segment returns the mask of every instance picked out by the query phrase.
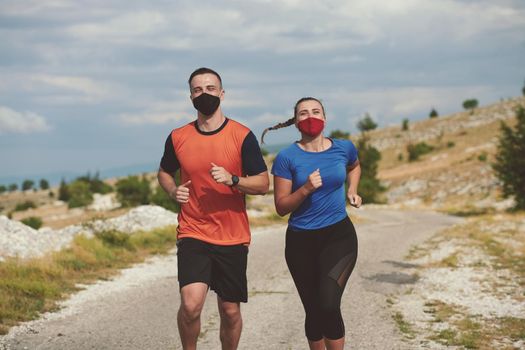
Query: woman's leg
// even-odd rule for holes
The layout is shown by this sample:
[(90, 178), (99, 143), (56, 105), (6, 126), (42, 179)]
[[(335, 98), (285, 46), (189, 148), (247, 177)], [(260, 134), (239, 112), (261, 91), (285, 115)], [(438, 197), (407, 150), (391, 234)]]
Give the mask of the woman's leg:
[(327, 234), (320, 257), (321, 274), (319, 291), (320, 301), (321, 315), (323, 327), (323, 334), (327, 348), (336, 350), (343, 349), (345, 329), (340, 307), (344, 289), (357, 260), (357, 237), (353, 226), (349, 219), (347, 219), (334, 226), (331, 231)]
[(286, 240), (285, 256), (288, 267), (297, 289), (305, 311), (305, 331), (311, 350), (324, 349), (322, 329), (321, 316), (319, 305), (319, 298), (318, 277), (319, 273), (318, 260), (318, 250), (317, 236), (309, 232), (297, 232), (287, 229)]

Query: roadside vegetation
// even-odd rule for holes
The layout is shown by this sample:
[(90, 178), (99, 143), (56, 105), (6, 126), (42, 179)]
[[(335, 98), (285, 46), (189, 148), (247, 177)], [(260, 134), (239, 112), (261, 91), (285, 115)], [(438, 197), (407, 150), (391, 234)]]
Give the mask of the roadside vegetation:
[(77, 236), (69, 248), (36, 259), (22, 260), (10, 258), (0, 263), (0, 334), (6, 334), (11, 327), (21, 322), (34, 319), (44, 312), (58, 310), (58, 302), (65, 299), (70, 294), (79, 290), (78, 285), (91, 283), (97, 280), (111, 278), (121, 269), (142, 261), (149, 256), (156, 254), (165, 254), (175, 247), (176, 239), (176, 231), (174, 227), (168, 227), (163, 229), (158, 229), (148, 232), (139, 232), (131, 235), (116, 231), (107, 231), (99, 233), (94, 238), (87, 238), (83, 235)]
[[(445, 346), (454, 346), (460, 349), (512, 349), (525, 347), (525, 313), (518, 311), (517, 307), (524, 309), (525, 297), (525, 212), (516, 212), (503, 214), (477, 216), (442, 232), (423, 244), (412, 249), (407, 258), (416, 267), (414, 272), (421, 276), (419, 283), (403, 295), (392, 297), (387, 301), (393, 309), (392, 313), (400, 331), (420, 345), (432, 342)], [(421, 295), (430, 289), (437, 289), (439, 297), (428, 299)], [(415, 300), (421, 300), (422, 310), (414, 312)], [(438, 276), (446, 276), (446, 280), (440, 281)], [(513, 312), (502, 312), (497, 310), (513, 310), (517, 310)], [(411, 305), (412, 310), (407, 310), (407, 305)], [(419, 313), (419, 317), (409, 316)], [(460, 292), (464, 289), (473, 292)], [(459, 290), (454, 290), (454, 284)]]

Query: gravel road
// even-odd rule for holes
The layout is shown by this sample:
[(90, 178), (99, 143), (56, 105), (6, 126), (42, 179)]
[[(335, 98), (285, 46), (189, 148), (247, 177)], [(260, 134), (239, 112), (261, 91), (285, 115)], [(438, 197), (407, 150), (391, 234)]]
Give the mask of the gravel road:
[[(172, 255), (152, 258), (149, 262), (124, 271), (112, 281), (104, 281), (88, 287), (65, 302), (62, 311), (46, 315), (41, 319), (13, 328), (9, 334), (0, 339), (0, 349), (80, 349), (181, 349), (176, 326), (176, 312), (179, 300), (176, 272), (176, 257)], [(406, 211), (377, 207), (366, 207), (355, 211), (365, 222), (356, 225), (359, 241), (359, 255), (357, 265), (350, 279), (343, 298), (343, 314), (345, 319), (348, 349), (408, 349), (394, 323), (386, 301), (389, 295), (413, 284), (417, 278), (404, 272), (408, 265), (402, 260), (412, 245), (421, 243), (439, 230), (456, 223), (460, 219), (426, 211)], [(248, 304), (243, 304), (244, 327), (239, 349), (306, 349), (303, 327), (303, 310), (284, 261), (284, 238), (285, 226), (274, 226), (268, 228), (255, 230), (250, 248), (248, 276), (250, 295)], [(199, 342), (199, 349), (220, 349), (218, 330), (219, 323), (215, 294), (210, 291), (202, 317), (202, 332)]]

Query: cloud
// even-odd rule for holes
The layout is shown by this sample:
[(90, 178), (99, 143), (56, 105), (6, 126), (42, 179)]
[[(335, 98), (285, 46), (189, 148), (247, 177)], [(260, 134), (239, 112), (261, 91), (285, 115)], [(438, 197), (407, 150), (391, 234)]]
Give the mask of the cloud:
[(174, 101), (159, 101), (151, 103), (151, 107), (144, 111), (133, 113), (125, 113), (119, 114), (116, 118), (117, 121), (126, 125), (133, 126), (151, 124), (157, 124), (155, 125), (173, 123), (180, 124), (180, 121), (190, 121), (195, 119), (195, 113), (190, 110), (191, 106), (190, 102), (184, 99), (179, 98)]
[(0, 106), (0, 134), (5, 133), (25, 133), (42, 132), (50, 130), (50, 127), (44, 117), (32, 112), (18, 112), (7, 107)]
[(30, 76), (30, 79), (34, 81), (39, 82), (64, 90), (77, 92), (95, 97), (102, 97), (108, 94), (110, 91), (114, 90), (110, 83), (98, 81), (87, 77), (75, 76), (53, 75), (41, 75)]
[(105, 40), (118, 41), (128, 41), (139, 36), (147, 36), (155, 34), (163, 30), (166, 26), (168, 22), (167, 18), (163, 13), (155, 11), (141, 11), (117, 16), (105, 21), (94, 23), (88, 23), (73, 25), (68, 29), (69, 34), (80, 39), (93, 40), (99, 40), (102, 36)]
[[(433, 87), (419, 86), (397, 87), (381, 89), (373, 89), (365, 91), (343, 92), (333, 92), (329, 94), (327, 98), (340, 106), (351, 105), (352, 110), (366, 111), (377, 121), (382, 125), (398, 121), (400, 117), (406, 117), (412, 119), (419, 117), (427, 116), (431, 109), (435, 108), (439, 111), (443, 110), (447, 112), (460, 110), (462, 101), (472, 96), (476, 97), (482, 102), (485, 96), (490, 96), (492, 92), (488, 86), (475, 85), (473, 86), (461, 86)], [(361, 116), (354, 116), (350, 118), (350, 124), (360, 119), (364, 115), (364, 111)]]

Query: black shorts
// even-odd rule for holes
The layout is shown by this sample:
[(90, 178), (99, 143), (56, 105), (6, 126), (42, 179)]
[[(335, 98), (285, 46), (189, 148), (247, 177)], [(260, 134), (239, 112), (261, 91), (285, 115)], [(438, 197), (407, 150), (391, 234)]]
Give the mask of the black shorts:
[(248, 247), (244, 244), (229, 246), (225, 246), (215, 245), (191, 238), (182, 238), (177, 241), (178, 279), (180, 289), (191, 283), (200, 282), (206, 283), (222, 300), (230, 302), (247, 302), (247, 279), (246, 275)]

